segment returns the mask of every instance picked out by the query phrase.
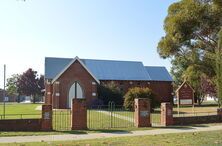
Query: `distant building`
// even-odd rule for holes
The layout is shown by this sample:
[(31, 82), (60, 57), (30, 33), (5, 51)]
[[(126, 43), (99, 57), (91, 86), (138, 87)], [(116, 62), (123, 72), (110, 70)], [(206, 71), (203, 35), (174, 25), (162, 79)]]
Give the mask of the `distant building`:
[(127, 92), (129, 88), (136, 87), (148, 87), (153, 90), (154, 94), (156, 94), (156, 98), (161, 102), (173, 101), (172, 96), (173, 89), (172, 84), (173, 80), (168, 72), (165, 67), (148, 66), (144, 66), (142, 62), (132, 61), (101, 60), (84, 59), (80, 59), (77, 57), (73, 59), (69, 58), (55, 58), (45, 57), (45, 81), (46, 85), (45, 96), (45, 104), (52, 104), (54, 108), (71, 108), (71, 100), (74, 98), (86, 98), (87, 105), (91, 105), (97, 98), (97, 85), (101, 84), (105, 84), (110, 82), (114, 82), (123, 92)]

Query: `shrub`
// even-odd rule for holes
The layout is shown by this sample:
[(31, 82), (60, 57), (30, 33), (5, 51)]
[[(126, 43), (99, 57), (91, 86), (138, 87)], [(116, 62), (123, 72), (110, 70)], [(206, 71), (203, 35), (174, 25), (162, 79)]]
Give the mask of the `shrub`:
[(134, 110), (134, 99), (137, 98), (149, 98), (151, 102), (151, 108), (153, 108), (160, 104), (155, 98), (154, 94), (153, 94), (151, 89), (147, 88), (143, 88), (135, 87), (136, 88), (131, 88), (124, 96), (124, 107), (129, 110)]
[(99, 85), (97, 89), (98, 95), (98, 99), (102, 100), (104, 105), (108, 105), (109, 102), (113, 102), (117, 105), (122, 105), (123, 103), (123, 94), (120, 90), (118, 86), (115, 86), (117, 85), (113, 82), (110, 82), (110, 83), (103, 85)]

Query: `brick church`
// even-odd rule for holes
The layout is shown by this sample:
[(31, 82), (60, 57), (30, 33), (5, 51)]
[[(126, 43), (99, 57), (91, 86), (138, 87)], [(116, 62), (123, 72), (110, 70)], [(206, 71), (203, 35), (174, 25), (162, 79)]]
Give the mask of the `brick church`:
[(165, 67), (144, 66), (142, 62), (136, 61), (127, 61), (105, 60), (81, 59), (77, 57), (73, 58), (59, 58), (45, 57), (45, 104), (52, 104), (54, 108), (58, 108), (62, 109), (71, 107), (71, 102), (73, 98), (86, 98), (87, 105), (91, 105), (97, 98), (97, 86), (111, 82), (114, 82), (124, 93), (128, 91), (129, 88), (136, 87), (149, 87), (153, 91), (158, 101), (163, 102), (171, 101), (172, 99), (173, 88), (172, 85), (173, 80), (168, 72)]

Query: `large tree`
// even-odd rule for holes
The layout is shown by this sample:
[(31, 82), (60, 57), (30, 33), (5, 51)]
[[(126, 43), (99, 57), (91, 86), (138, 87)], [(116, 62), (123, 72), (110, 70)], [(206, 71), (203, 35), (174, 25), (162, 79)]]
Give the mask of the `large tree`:
[(164, 29), (166, 34), (160, 41), (158, 45), (158, 51), (161, 57), (166, 58), (171, 58), (173, 67), (171, 71), (176, 78), (177, 83), (184, 79), (182, 77), (190, 79), (191, 83), (198, 92), (202, 91), (197, 88), (201, 83), (200, 76), (202, 74), (206, 74), (209, 78), (213, 78), (218, 75), (217, 68), (218, 68), (217, 61), (216, 57), (218, 53), (218, 33), (222, 25), (222, 4), (221, 0), (181, 0), (180, 2), (176, 2), (169, 7), (167, 16), (164, 23)]
[(18, 74), (14, 74), (9, 78), (7, 80), (6, 88), (7, 94), (8, 94), (12, 96), (17, 96), (18, 97), (17, 101), (20, 102), (18, 88), (17, 84), (20, 77), (20, 75)]
[(221, 30), (219, 33), (218, 49), (216, 51), (216, 69), (215, 67), (216, 72), (216, 76), (217, 92), (217, 96), (220, 100), (219, 101), (219, 106), (221, 106), (222, 104), (222, 27)]
[(37, 72), (38, 71), (35, 71), (30, 68), (31, 69), (29, 69), (21, 75), (18, 81), (18, 92), (24, 95), (27, 95), (32, 97), (33, 99), (33, 103), (37, 102), (36, 101), (36, 97), (41, 94), (41, 90), (44, 89), (44, 77), (42, 76), (39, 78), (38, 79)]

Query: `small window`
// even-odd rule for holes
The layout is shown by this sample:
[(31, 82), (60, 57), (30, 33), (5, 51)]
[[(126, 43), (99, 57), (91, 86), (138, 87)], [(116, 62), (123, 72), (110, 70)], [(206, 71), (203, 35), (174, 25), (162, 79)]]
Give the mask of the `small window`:
[(147, 82), (147, 84), (150, 84), (150, 82)]
[(92, 85), (96, 85), (96, 81), (95, 83), (93, 80)]
[(60, 96), (60, 93), (56, 93), (55, 96)]
[(48, 95), (51, 95), (51, 92), (47, 92)]
[(92, 96), (96, 96), (96, 93), (94, 92), (93, 91)]
[(133, 83), (132, 81), (129, 82), (131, 86)]

